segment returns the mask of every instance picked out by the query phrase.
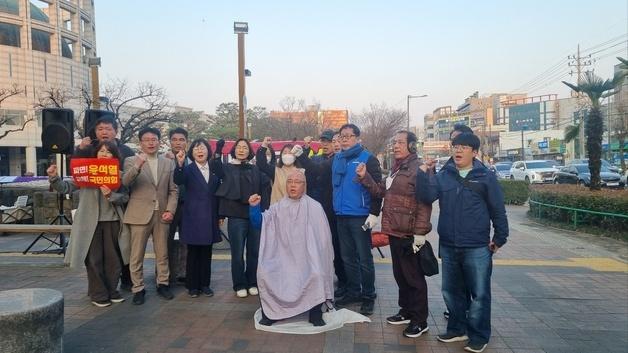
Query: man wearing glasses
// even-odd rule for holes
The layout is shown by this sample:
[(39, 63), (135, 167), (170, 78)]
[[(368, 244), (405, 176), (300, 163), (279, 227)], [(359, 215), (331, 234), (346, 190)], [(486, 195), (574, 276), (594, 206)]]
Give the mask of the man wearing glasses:
[(345, 124), (340, 129), (339, 137), (342, 151), (334, 156), (332, 165), (333, 207), (337, 217), (337, 227), (341, 253), (347, 280), (346, 295), (335, 303), (339, 306), (344, 306), (353, 303), (361, 302), (360, 314), (371, 315), (374, 309), (374, 301), (376, 297), (375, 286), (375, 275), (373, 259), (371, 251), (371, 228), (376, 225), (381, 206), (381, 198), (372, 197), (366, 188), (357, 181), (356, 167), (361, 163), (365, 163), (367, 171), (376, 183), (380, 183), (382, 176), (379, 161), (359, 143), (360, 130), (355, 124)]
[[(476, 157), (480, 146), (480, 138), (470, 133), (461, 133), (452, 140), (452, 157), (435, 176), (430, 170), (434, 161), (428, 161), (419, 167), (416, 183), (416, 191), (417, 201), (430, 204), (439, 198), (440, 211), (438, 229), (440, 249), (442, 260), (442, 293), (447, 307), (450, 312), (446, 333), (438, 335), (437, 339), (442, 342), (468, 341), (464, 349), (471, 352), (481, 352), (486, 348), (491, 332), (491, 297), (490, 280), (492, 272), (492, 256), (506, 243), (509, 232), (502, 191), (494, 173), (490, 172)], [(494, 229), (494, 234), (491, 239), (490, 232), (491, 221)]]
[(129, 224), (131, 232), (131, 252), (130, 263), (131, 277), (133, 284), (133, 304), (140, 305), (144, 303), (145, 297), (145, 288), (143, 276), (143, 262), (148, 239), (152, 234), (155, 256), (157, 291), (158, 295), (168, 300), (174, 298), (169, 288), (168, 241), (169, 225), (173, 220), (177, 207), (178, 188), (173, 181), (174, 165), (172, 161), (158, 154), (161, 135), (158, 129), (152, 128), (145, 128), (139, 131), (139, 136), (141, 152), (136, 155), (125, 160), (125, 172), (122, 178), (123, 185), (129, 188), (130, 194), (129, 204), (124, 216), (124, 223)]

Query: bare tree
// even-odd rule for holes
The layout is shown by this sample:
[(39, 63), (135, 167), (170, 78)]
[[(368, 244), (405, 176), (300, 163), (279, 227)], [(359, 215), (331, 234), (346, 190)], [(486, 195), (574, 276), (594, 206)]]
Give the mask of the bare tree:
[(120, 139), (121, 143), (126, 143), (136, 136), (139, 130), (153, 125), (160, 122), (167, 122), (173, 117), (167, 110), (168, 104), (168, 100), (164, 89), (150, 82), (144, 82), (139, 84), (134, 88), (130, 86), (126, 80), (121, 80), (117, 79), (105, 85), (103, 92), (109, 99), (107, 106), (108, 110), (113, 111), (116, 116), (121, 134)]
[[(0, 116), (0, 127), (3, 131), (0, 132), (0, 140), (13, 132), (22, 131), (24, 130), (26, 125), (32, 121), (33, 121), (33, 117), (25, 119), (23, 122), (17, 124), (15, 128), (8, 128), (9, 125), (13, 126), (14, 121), (6, 116)], [(9, 88), (0, 88), (0, 108), (3, 102), (11, 97), (19, 95), (25, 92), (16, 83)]]
[(80, 138), (84, 137), (83, 120), (85, 111), (90, 108), (92, 101), (91, 94), (88, 88), (84, 86), (77, 91), (67, 87), (49, 86), (39, 90), (37, 101), (34, 105), (35, 110), (39, 110), (47, 108), (71, 108), (74, 112), (74, 128), (75, 132)]
[(387, 107), (383, 102), (381, 105), (371, 104), (368, 110), (364, 110), (363, 113), (357, 116), (353, 119), (360, 128), (362, 144), (370, 151), (375, 154), (384, 152), (388, 143), (395, 133), (395, 132), (404, 128), (407, 121), (406, 112), (400, 110)]
[(172, 119), (168, 124), (168, 129), (173, 129), (177, 127), (182, 127), (187, 130), (189, 135), (188, 138), (191, 141), (200, 138), (210, 138), (210, 124), (207, 118), (203, 117), (201, 112), (189, 111), (180, 112), (174, 113)]

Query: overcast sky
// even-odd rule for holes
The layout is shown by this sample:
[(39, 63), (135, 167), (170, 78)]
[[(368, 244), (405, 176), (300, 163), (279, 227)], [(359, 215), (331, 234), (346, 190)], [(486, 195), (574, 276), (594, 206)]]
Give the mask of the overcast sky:
[(150, 81), (165, 87), (173, 103), (212, 113), (220, 102), (237, 102), (237, 37), (233, 32), (233, 21), (248, 21), (250, 33), (246, 35), (246, 67), (252, 71), (252, 77), (247, 78), (248, 107), (259, 105), (271, 110), (279, 108), (279, 101), (286, 96), (302, 97), (308, 103), (319, 101), (323, 109), (347, 109), (358, 114), (371, 103), (384, 104), (405, 110), (407, 94), (429, 96), (411, 100), (411, 118), (416, 122), (437, 107), (448, 105), (456, 107), (476, 90), (482, 95), (499, 92), (526, 92), (532, 95), (555, 93), (567, 98), (569, 91), (559, 80), (575, 81), (575, 77), (570, 77), (567, 56), (574, 53), (579, 43), (584, 54), (591, 54), (595, 61), (590, 68), (603, 77), (610, 77), (618, 56), (628, 57), (628, 9), (626, 0), (599, 0), (587, 2), (534, 0), (528, 1), (344, 1), (149, 1), (95, 0), (98, 56), (102, 57), (101, 79), (122, 78), (131, 82)]

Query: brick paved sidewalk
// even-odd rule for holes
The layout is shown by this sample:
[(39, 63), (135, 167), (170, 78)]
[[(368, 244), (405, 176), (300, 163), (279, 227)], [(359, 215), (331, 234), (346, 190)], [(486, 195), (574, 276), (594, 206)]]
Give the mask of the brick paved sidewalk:
[[(428, 334), (415, 339), (404, 338), (401, 334), (403, 327), (386, 324), (384, 318), (397, 312), (397, 290), (388, 259), (378, 260), (376, 267), (376, 283), (378, 295), (372, 323), (347, 325), (341, 329), (320, 335), (306, 336), (274, 334), (255, 330), (252, 317), (259, 304), (256, 296), (238, 300), (231, 289), (230, 269), (225, 252), (218, 251), (213, 263), (212, 286), (216, 293), (214, 297), (189, 298), (183, 287), (175, 288), (175, 300), (167, 301), (155, 296), (153, 260), (147, 260), (145, 268), (148, 287), (146, 304), (139, 307), (131, 305), (130, 294), (124, 293), (128, 301), (105, 308), (97, 308), (91, 305), (86, 294), (87, 286), (85, 272), (62, 267), (60, 256), (23, 256), (9, 253), (0, 255), (0, 290), (31, 287), (53, 288), (62, 291), (65, 297), (65, 352), (286, 352), (463, 352), (463, 343), (445, 344), (436, 341), (436, 335), (445, 330), (446, 322), (442, 316), (444, 305), (440, 290), (440, 276), (428, 278), (430, 314)], [(624, 260), (626, 244), (580, 234), (560, 231), (536, 225), (525, 218), (523, 208), (508, 207), (512, 225), (512, 234), (508, 245), (496, 255), (493, 279), (493, 334), (486, 352), (628, 352), (628, 266)], [(0, 251), (6, 251), (7, 237), (0, 240)], [(432, 233), (428, 238), (436, 244), (438, 238)]]

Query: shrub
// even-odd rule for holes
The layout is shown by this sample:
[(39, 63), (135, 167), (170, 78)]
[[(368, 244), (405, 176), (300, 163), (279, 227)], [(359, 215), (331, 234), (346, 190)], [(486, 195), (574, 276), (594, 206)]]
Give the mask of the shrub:
[[(600, 191), (591, 191), (587, 188), (574, 185), (539, 185), (531, 187), (530, 200), (543, 203), (576, 209), (628, 216), (628, 190), (612, 190), (604, 189)], [(531, 202), (530, 207), (530, 215), (536, 217), (564, 224), (565, 228), (574, 229), (593, 229), (595, 233), (600, 233), (623, 239), (628, 241), (628, 218), (594, 214), (538, 205)]]
[(504, 194), (504, 200), (505, 204), (522, 205), (528, 200), (529, 194), (528, 182), (523, 181), (507, 180), (503, 179), (498, 179)]

